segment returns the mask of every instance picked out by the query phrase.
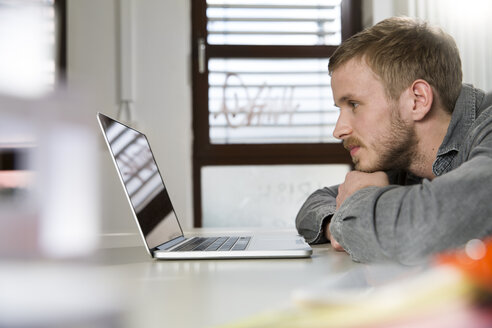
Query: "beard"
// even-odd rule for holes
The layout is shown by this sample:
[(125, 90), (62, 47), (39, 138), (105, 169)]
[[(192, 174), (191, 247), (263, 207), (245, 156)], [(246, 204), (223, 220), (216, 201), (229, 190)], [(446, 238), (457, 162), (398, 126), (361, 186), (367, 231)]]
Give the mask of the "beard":
[[(399, 170), (408, 170), (412, 162), (417, 156), (417, 147), (418, 141), (415, 130), (413, 127), (402, 120), (397, 107), (393, 106), (391, 113), (390, 129), (384, 135), (380, 135), (376, 140), (375, 152), (379, 155), (375, 163), (367, 165), (362, 164), (360, 158), (353, 157), (353, 160), (356, 170), (369, 173), (378, 171)], [(368, 149), (362, 141), (356, 137), (352, 137), (344, 140), (344, 147), (348, 149), (352, 146), (359, 146)]]

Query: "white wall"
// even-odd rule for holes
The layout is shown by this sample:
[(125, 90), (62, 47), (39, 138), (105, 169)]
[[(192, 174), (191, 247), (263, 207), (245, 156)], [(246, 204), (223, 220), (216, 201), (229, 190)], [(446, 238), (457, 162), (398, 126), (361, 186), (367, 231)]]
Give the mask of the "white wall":
[(364, 0), (363, 3), (363, 27), (369, 27), (386, 18), (394, 16), (408, 16), (408, 0)]
[[(135, 53), (135, 108), (137, 128), (145, 132), (149, 138), (157, 161), (160, 166), (178, 214), (185, 228), (192, 226), (192, 140), (190, 58), (191, 11), (189, 0), (147, 0), (134, 2), (133, 18)], [(94, 116), (94, 124), (96, 124), (96, 112), (100, 111), (112, 116), (116, 116), (118, 99), (118, 83), (117, 0), (68, 0), (68, 87), (78, 89), (93, 105), (85, 109)], [(101, 136), (100, 150), (102, 203), (102, 233), (133, 233), (137, 231), (120, 183)]]

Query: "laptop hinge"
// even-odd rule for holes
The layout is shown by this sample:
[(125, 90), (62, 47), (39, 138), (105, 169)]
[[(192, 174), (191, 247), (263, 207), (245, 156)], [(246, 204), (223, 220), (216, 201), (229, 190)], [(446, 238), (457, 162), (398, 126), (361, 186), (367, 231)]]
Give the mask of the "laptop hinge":
[(162, 244), (154, 248), (154, 250), (165, 250), (169, 249), (187, 239), (182, 236), (181, 236)]

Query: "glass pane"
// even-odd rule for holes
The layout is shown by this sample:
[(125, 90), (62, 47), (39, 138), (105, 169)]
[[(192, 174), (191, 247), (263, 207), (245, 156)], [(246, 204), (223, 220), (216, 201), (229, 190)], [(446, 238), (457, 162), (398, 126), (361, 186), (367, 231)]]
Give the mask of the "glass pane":
[(56, 44), (54, 0), (38, 0), (22, 1), (0, 0), (0, 52), (1, 56), (0, 65), (0, 93), (10, 94), (23, 97), (36, 97), (53, 90), (55, 82), (55, 56)]
[(208, 44), (219, 44), (236, 45), (240, 44), (259, 45), (339, 45), (341, 40), (340, 0), (305, 0), (301, 2), (297, 1), (275, 0), (262, 1), (256, 0), (207, 0), (208, 38)]
[(255, 143), (305, 143), (338, 142), (332, 135), (339, 111), (334, 105), (330, 84), (330, 78), (327, 71), (328, 59), (232, 59), (212, 58), (209, 62), (209, 112), (210, 140), (214, 144)]
[(202, 168), (202, 223), (204, 227), (271, 227), (286, 228), (295, 226), (295, 218), (298, 211), (308, 196), (317, 189), (327, 186), (335, 185), (343, 182), (345, 175), (350, 169), (349, 165), (338, 164), (334, 165), (297, 165), (253, 166), (212, 166)]

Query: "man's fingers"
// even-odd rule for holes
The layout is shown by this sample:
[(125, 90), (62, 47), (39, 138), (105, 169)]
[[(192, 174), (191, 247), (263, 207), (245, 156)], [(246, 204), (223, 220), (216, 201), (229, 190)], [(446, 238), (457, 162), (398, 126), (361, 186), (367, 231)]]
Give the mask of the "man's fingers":
[(337, 251), (345, 251), (343, 247), (333, 238), (329, 229), (330, 223), (328, 223), (325, 229), (326, 229), (325, 235), (328, 240), (330, 240), (330, 242), (333, 248)]
[(335, 240), (332, 237), (331, 241), (332, 247), (337, 251), (342, 252), (340, 251), (345, 251), (343, 247)]
[(338, 210), (341, 206), (343, 203), (345, 199), (344, 198), (344, 193), (343, 184), (341, 184), (338, 189), (338, 193), (336, 199), (336, 210)]

